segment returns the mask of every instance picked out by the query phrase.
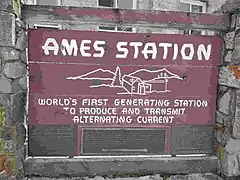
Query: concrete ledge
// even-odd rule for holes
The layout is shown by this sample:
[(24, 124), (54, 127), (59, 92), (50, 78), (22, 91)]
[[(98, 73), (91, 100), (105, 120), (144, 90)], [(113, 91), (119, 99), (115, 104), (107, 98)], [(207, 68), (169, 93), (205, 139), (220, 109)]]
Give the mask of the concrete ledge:
[(217, 157), (213, 156), (207, 157), (110, 157), (98, 158), (94, 157), (88, 158), (27, 158), (24, 163), (25, 176), (55, 177), (59, 177), (63, 176), (67, 177), (94, 176), (103, 176), (107, 175), (110, 176), (117, 173), (119, 174), (140, 173), (159, 173), (157, 174), (166, 173), (178, 174), (193, 173), (217, 173)]

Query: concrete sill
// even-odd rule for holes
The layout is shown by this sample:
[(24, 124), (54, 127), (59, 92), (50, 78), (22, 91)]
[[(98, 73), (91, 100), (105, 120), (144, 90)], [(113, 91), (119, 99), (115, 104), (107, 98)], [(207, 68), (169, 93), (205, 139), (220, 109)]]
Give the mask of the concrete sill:
[(55, 177), (69, 177), (94, 176), (98, 175), (103, 176), (110, 176), (115, 174), (144, 173), (159, 173), (157, 174), (166, 173), (174, 174), (201, 173), (217, 173), (217, 162), (218, 160), (216, 156), (194, 157), (135, 157), (110, 157), (112, 158), (105, 157), (97, 158), (99, 157), (85, 158), (40, 158), (42, 157), (34, 158), (27, 158), (24, 163), (25, 176)]

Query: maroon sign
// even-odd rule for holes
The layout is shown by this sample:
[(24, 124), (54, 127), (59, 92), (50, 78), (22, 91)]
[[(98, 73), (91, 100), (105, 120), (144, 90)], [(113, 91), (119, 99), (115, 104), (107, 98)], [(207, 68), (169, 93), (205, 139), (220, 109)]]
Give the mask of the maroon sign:
[(220, 64), (221, 39), (219, 37), (205, 36), (168, 35), (146, 34), (113, 33), (82, 31), (35, 30), (29, 30), (30, 93), (29, 124), (75, 124), (81, 126), (160, 127), (166, 125), (210, 125), (215, 123), (217, 78), (218, 70), (214, 66)]

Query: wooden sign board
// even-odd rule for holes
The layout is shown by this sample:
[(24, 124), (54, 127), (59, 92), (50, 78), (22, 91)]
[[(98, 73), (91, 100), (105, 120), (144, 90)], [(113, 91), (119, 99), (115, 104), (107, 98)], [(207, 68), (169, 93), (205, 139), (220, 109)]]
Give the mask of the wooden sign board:
[(61, 155), (75, 156), (94, 155), (161, 154), (202, 153), (212, 153), (213, 127), (215, 121), (216, 97), (218, 69), (215, 67), (220, 64), (220, 52), (222, 41), (218, 36), (199, 36), (115, 33), (87, 31), (47, 30), (29, 30), (30, 105), (29, 110), (29, 156)]

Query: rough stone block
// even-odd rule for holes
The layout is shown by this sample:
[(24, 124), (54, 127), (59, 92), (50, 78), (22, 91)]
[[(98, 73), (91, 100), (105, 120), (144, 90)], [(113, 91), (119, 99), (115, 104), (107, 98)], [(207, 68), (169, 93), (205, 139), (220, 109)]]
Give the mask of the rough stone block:
[(24, 152), (24, 148), (18, 148), (15, 150), (16, 162), (16, 169), (23, 169), (24, 160), (26, 156), (25, 156)]
[(27, 90), (28, 85), (27, 84), (27, 77), (25, 76), (23, 77), (21, 77), (18, 82), (20, 86), (23, 90)]
[(219, 79), (218, 81), (219, 85), (227, 86), (236, 88), (240, 88), (240, 80), (234, 76), (234, 74), (230, 69), (229, 67), (222, 67), (221, 69), (220, 67)]
[(13, 48), (9, 47), (0, 47), (0, 57), (3, 61), (14, 60), (19, 60), (20, 58), (20, 52), (17, 50)]
[(226, 144), (225, 149), (228, 154), (239, 154), (240, 156), (240, 139), (236, 139), (230, 138)]
[(11, 93), (12, 92), (12, 88), (11, 81), (2, 76), (0, 76), (0, 93)]
[(7, 114), (6, 123), (4, 124), (24, 124), (25, 113), (26, 97), (26, 93), (24, 92), (20, 92), (22, 93), (15, 94), (10, 96), (9, 100), (10, 100), (11, 107), (11, 111), (10, 114)]
[(240, 34), (239, 32), (236, 36), (235, 41), (235, 47), (233, 53), (233, 57), (234, 61), (239, 61), (240, 55), (240, 51), (239, 53), (240, 49)]
[(237, 14), (233, 14), (231, 17), (231, 28), (234, 29), (235, 29), (236, 25)]
[(236, 92), (236, 106), (240, 107), (240, 89), (237, 89)]
[(22, 51), (20, 54), (20, 58), (21, 62), (26, 63), (27, 61), (27, 51)]
[(5, 126), (6, 124), (10, 125), (15, 124), (13, 125), (20, 124), (24, 124), (25, 112), (26, 97), (26, 93), (22, 92), (20, 93), (14, 94), (12, 95), (0, 94), (0, 101), (2, 105), (6, 108), (6, 115)]
[(216, 131), (216, 136), (217, 142), (221, 144), (223, 146), (225, 146), (229, 139), (230, 139), (231, 135), (228, 128), (226, 128), (224, 132), (220, 131)]
[(225, 2), (222, 6), (222, 8), (221, 8), (223, 13), (228, 13), (233, 12), (237, 10), (240, 4), (240, 2), (237, 0), (229, 0)]
[(0, 3), (0, 7), (4, 9), (6, 9), (10, 11), (12, 10), (13, 2), (12, 0), (1, 0)]
[(6, 140), (2, 143), (4, 144), (3, 147), (4, 151), (7, 152), (14, 152), (15, 150), (15, 143), (11, 140)]
[(232, 120), (235, 118), (230, 115), (227, 115), (221, 112), (217, 111), (216, 114), (216, 121), (217, 123), (228, 127), (232, 122)]
[(238, 90), (240, 89), (236, 90), (236, 97), (235, 112), (235, 117), (233, 123), (233, 137), (238, 138), (240, 139), (240, 90)]
[(15, 30), (15, 18), (14, 14), (2, 11), (0, 15), (0, 45), (3, 46), (15, 46), (16, 37)]
[(236, 30), (235, 28), (236, 31), (240, 29), (240, 14), (237, 14), (236, 17)]
[(223, 151), (223, 155), (222, 164), (224, 174), (229, 177), (232, 176), (236, 176), (240, 175), (239, 156), (238, 158), (239, 155), (237, 154), (228, 154), (227, 152)]
[(223, 86), (219, 85), (218, 88), (218, 97), (222, 97), (222, 96), (229, 88), (227, 86)]
[(223, 38), (224, 38), (226, 49), (234, 49), (234, 43), (235, 31), (231, 31), (233, 32), (229, 32), (225, 34)]
[(6, 76), (10, 78), (17, 78), (23, 76), (27, 74), (27, 70), (26, 65), (20, 62), (7, 62), (4, 67), (3, 71)]
[(182, 175), (177, 175), (171, 176), (166, 180), (223, 180), (223, 179), (216, 175), (211, 173), (208, 173), (204, 174), (198, 174)]
[(230, 108), (230, 104), (232, 95), (232, 91), (230, 90), (228, 90), (218, 101), (218, 111), (223, 112), (221, 113), (229, 114)]
[(235, 117), (235, 120), (233, 126), (233, 137), (236, 138), (240, 139), (240, 124), (239, 120), (240, 122), (240, 117)]
[(15, 93), (13, 94), (20, 92), (24, 91), (23, 90), (19, 83), (19, 79), (12, 79), (12, 93)]
[(27, 37), (26, 33), (22, 30), (19, 32), (18, 33), (16, 39), (17, 39), (16, 42), (15, 48), (22, 51), (26, 49), (27, 45)]
[(227, 52), (224, 58), (224, 62), (232, 62), (233, 60), (233, 52), (231, 51), (227, 51)]

